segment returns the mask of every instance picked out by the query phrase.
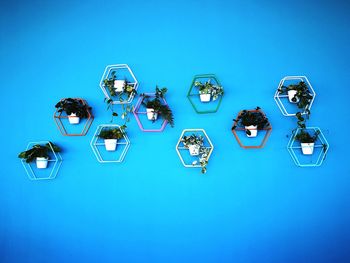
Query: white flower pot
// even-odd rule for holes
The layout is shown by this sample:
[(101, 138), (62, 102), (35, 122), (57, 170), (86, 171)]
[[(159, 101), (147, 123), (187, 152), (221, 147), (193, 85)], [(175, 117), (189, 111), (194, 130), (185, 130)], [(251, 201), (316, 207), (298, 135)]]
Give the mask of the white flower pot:
[(246, 134), (248, 137), (256, 137), (258, 133), (258, 130), (256, 125), (252, 125), (248, 126), (245, 126), (245, 129), (250, 131), (251, 134), (250, 135)]
[(290, 103), (296, 103), (299, 102), (299, 98), (297, 97), (296, 96), (296, 100), (295, 102), (292, 100), (297, 92), (296, 90), (288, 90), (288, 98)]
[(36, 165), (38, 169), (43, 169), (47, 168), (48, 164), (48, 158), (42, 157), (37, 157), (36, 160)]
[(191, 156), (198, 156), (199, 154), (200, 146), (198, 145), (190, 145), (189, 147), (189, 151)]
[(117, 139), (105, 139), (104, 141), (106, 150), (109, 151), (115, 151), (117, 146)]
[(71, 113), (68, 117), (69, 123), (72, 124), (79, 124), (80, 120), (79, 116), (78, 118), (77, 115), (75, 113)]
[(200, 93), (200, 101), (203, 102), (210, 102), (211, 98), (211, 94), (210, 93), (208, 94), (205, 93), (203, 94)]
[(125, 84), (125, 80), (115, 80), (114, 83), (114, 87), (116, 92), (123, 92)]
[(158, 113), (153, 110), (155, 109), (149, 108), (146, 109), (147, 113), (147, 116), (148, 120), (157, 120), (158, 116)]
[(303, 153), (305, 155), (309, 155), (313, 154), (314, 147), (314, 143), (301, 143), (302, 154)]

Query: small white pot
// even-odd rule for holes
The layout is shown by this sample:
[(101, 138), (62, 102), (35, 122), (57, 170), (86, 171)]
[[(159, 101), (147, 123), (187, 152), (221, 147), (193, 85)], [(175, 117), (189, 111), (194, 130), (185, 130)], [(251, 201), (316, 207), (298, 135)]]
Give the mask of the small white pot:
[(191, 156), (198, 156), (199, 154), (200, 146), (198, 145), (190, 145), (189, 147), (189, 151)]
[(200, 92), (200, 101), (203, 102), (210, 102), (211, 98), (211, 94), (210, 93), (206, 94), (206, 93), (201, 94)]
[(125, 84), (125, 80), (115, 80), (114, 83), (114, 87), (116, 92), (123, 92)]
[(148, 120), (157, 120), (158, 116), (158, 113), (153, 110), (155, 109), (149, 108), (146, 109), (147, 113), (147, 116)]
[(48, 158), (42, 157), (37, 157), (36, 160), (36, 165), (38, 169), (43, 169), (47, 168), (48, 164)]
[(75, 113), (71, 113), (68, 117), (69, 123), (72, 124), (79, 124), (80, 120), (79, 116), (78, 118), (77, 115)]
[(245, 129), (250, 131), (251, 134), (250, 135), (246, 134), (248, 137), (256, 137), (258, 133), (258, 130), (256, 125), (252, 125), (248, 126), (245, 126)]
[(109, 151), (115, 151), (117, 146), (117, 139), (105, 139), (104, 141), (106, 150)]
[(301, 143), (302, 154), (303, 153), (305, 155), (309, 155), (313, 154), (314, 147), (314, 143)]
[(288, 98), (290, 103), (297, 103), (299, 102), (299, 98), (297, 97), (296, 96), (296, 100), (295, 102), (292, 100), (297, 93), (297, 91), (295, 90), (288, 90)]

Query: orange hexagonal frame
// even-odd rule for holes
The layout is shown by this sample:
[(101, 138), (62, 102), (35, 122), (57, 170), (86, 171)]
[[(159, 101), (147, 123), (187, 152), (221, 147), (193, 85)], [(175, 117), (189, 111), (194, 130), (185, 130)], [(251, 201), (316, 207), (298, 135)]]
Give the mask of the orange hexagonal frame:
[[(53, 117), (54, 117), (55, 122), (62, 135), (67, 136), (85, 136), (87, 133), (93, 121), (94, 117), (92, 114), (90, 110), (88, 110), (88, 118), (85, 120), (85, 124), (81, 132), (82, 133), (68, 133), (62, 121), (68, 119), (68, 116), (66, 115), (62, 115), (62, 112), (58, 112), (58, 110), (56, 110)], [(85, 105), (89, 106), (85, 99), (80, 98), (72, 98), (78, 100)], [(64, 97), (61, 101), (65, 99)]]
[[(240, 126), (237, 119), (241, 115), (243, 111), (240, 111), (238, 114), (236, 119), (231, 129), (233, 134), (235, 137), (237, 141), (240, 146), (241, 147), (245, 149), (260, 149), (264, 147), (272, 131), (272, 127), (269, 121), (267, 127), (263, 129), (259, 129), (259, 130), (266, 131), (265, 135), (260, 144), (258, 145), (247, 145), (243, 144), (238, 133), (240, 133), (244, 132), (245, 135), (246, 131), (245, 133), (245, 127)], [(252, 112), (259, 112), (263, 114), (266, 118), (266, 115), (262, 110), (258, 109), (259, 110), (255, 109), (251, 110), (247, 110), (247, 111)], [(234, 129), (233, 128), (234, 126), (238, 126)]]

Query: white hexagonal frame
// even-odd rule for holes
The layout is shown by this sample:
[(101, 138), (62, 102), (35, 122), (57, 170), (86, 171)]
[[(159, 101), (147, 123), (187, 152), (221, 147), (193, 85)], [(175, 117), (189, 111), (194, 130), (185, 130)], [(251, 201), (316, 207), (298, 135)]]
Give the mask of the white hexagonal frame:
[(205, 148), (209, 148), (210, 150), (209, 154), (208, 155), (207, 161), (209, 161), (211, 155), (214, 149), (214, 147), (209, 137), (205, 131), (204, 129), (184, 129), (181, 134), (175, 148), (178, 155), (184, 167), (189, 168), (201, 168), (201, 165), (199, 164), (192, 164), (186, 163), (183, 159), (182, 154), (181, 156), (180, 150), (184, 150), (188, 151), (188, 149), (183, 146), (180, 146), (180, 144), (182, 144), (181, 140), (185, 134), (186, 133), (203, 133), (203, 134), (207, 141), (210, 146)]
[(123, 135), (124, 141), (120, 142), (120, 140), (118, 140), (117, 145), (125, 145), (123, 149), (120, 154), (119, 158), (115, 160), (105, 160), (98, 149), (98, 146), (101, 146), (105, 144), (101, 142), (98, 142), (98, 135), (101, 131), (102, 129), (107, 128), (120, 128), (120, 126), (115, 124), (103, 124), (98, 126), (90, 143), (90, 145), (99, 163), (118, 163), (123, 162), (124, 159), (127, 153), (130, 146), (130, 141), (126, 133), (123, 133)]
[(130, 104), (134, 98), (136, 94), (129, 96), (128, 100), (123, 101), (117, 100), (113, 100), (113, 97), (110, 96), (108, 91), (107, 91), (105, 86), (103, 82), (109, 75), (111, 71), (116, 71), (123, 69), (127, 69), (133, 79), (133, 81), (128, 84), (134, 85), (136, 91), (138, 88), (138, 82), (133, 72), (130, 67), (126, 64), (115, 64), (113, 65), (107, 65), (101, 78), (99, 86), (107, 99), (111, 99), (113, 104)]
[(306, 76), (286, 76), (281, 80), (277, 89), (274, 96), (274, 99), (281, 112), (284, 116), (295, 116), (298, 111), (294, 113), (292, 113), (288, 112), (282, 100), (288, 100), (288, 95), (286, 94), (279, 94), (278, 89), (283, 86), (285, 81), (290, 80), (299, 80), (305, 82), (308, 86), (310, 90), (310, 92), (313, 96), (310, 103), (308, 108), (305, 108), (303, 112), (300, 113), (303, 115), (307, 113), (307, 109), (311, 110), (312, 105), (316, 96), (316, 94), (311, 84), (307, 78)]

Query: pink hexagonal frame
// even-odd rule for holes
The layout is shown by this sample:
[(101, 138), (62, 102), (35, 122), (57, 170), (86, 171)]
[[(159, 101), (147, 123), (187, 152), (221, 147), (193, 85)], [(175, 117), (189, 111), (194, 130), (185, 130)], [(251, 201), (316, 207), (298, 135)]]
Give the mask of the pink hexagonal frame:
[[(146, 129), (142, 123), (141, 119), (140, 119), (139, 115), (143, 114), (147, 114), (147, 112), (145, 111), (140, 111), (141, 106), (143, 101), (145, 98), (144, 96), (141, 96), (135, 105), (133, 113), (140, 129), (144, 132), (162, 132), (165, 128), (168, 123), (168, 121), (163, 119), (163, 122), (160, 128), (158, 129)], [(151, 97), (155, 97), (155, 93), (143, 93), (147, 96)], [(168, 104), (165, 99), (166, 98), (160, 98), (163, 100), (164, 104), (168, 106)]]

